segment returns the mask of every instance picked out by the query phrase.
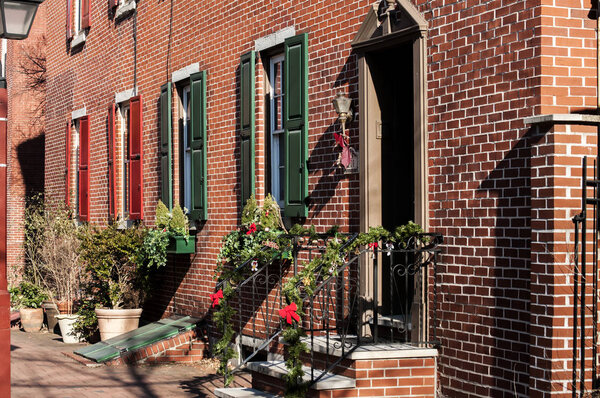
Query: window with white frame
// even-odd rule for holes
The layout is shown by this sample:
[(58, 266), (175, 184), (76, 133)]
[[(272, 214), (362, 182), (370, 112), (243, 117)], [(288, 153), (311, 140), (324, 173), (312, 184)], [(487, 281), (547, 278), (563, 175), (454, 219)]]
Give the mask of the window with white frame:
[(89, 143), (90, 130), (89, 125), (89, 120), (87, 115), (77, 119), (73, 119), (71, 123), (67, 127), (66, 156), (66, 172), (67, 176), (66, 185), (66, 204), (72, 208), (75, 214), (80, 221), (89, 221), (90, 217), (89, 210), (89, 187), (90, 181), (89, 176), (90, 172), (89, 167), (90, 152)]
[(187, 209), (191, 209), (192, 194), (191, 196), (192, 182), (192, 178), (191, 165), (192, 161), (191, 157), (190, 136), (190, 121), (191, 117), (190, 106), (190, 89), (189, 85), (187, 85), (181, 89), (180, 104), (180, 123), (181, 129), (180, 133), (181, 153), (181, 160), (180, 177), (182, 190), (180, 193), (180, 205)]
[(72, 174), (74, 179), (72, 187), (75, 187), (70, 191), (73, 193), (72, 200), (72, 207), (74, 214), (79, 215), (79, 200), (80, 193), (79, 174), (77, 171), (80, 160), (80, 119), (73, 120), (72, 128), (71, 145), (72, 145), (71, 156), (71, 167), (75, 169)]
[(120, 130), (119, 139), (121, 148), (118, 163), (120, 163), (120, 180), (122, 188), (120, 191), (121, 193), (121, 211), (120, 218), (123, 220), (127, 220), (129, 216), (129, 186), (130, 176), (129, 159), (130, 125), (130, 111), (129, 102), (121, 103), (119, 108), (120, 112)]
[(269, 141), (270, 149), (269, 160), (270, 190), (271, 194), (277, 201), (279, 205), (283, 208), (284, 204), (284, 188), (285, 158), (283, 138), (284, 129), (283, 122), (283, 70), (284, 54), (280, 54), (270, 58), (269, 64), (268, 79), (269, 101)]
[(81, 45), (85, 42), (86, 38), (85, 30), (90, 28), (90, 0), (67, 0), (67, 40), (71, 40), (70, 44), (71, 48)]

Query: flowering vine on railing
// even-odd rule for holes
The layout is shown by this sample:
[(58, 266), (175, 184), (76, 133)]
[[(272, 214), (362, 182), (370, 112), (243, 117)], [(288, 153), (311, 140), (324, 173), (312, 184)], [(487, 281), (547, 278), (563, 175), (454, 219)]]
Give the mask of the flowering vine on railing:
[(286, 396), (304, 396), (308, 385), (302, 382), (303, 373), (301, 355), (309, 351), (307, 346), (301, 339), (306, 335), (301, 322), (305, 315), (303, 307), (304, 300), (312, 295), (318, 283), (330, 277), (335, 277), (350, 255), (357, 253), (361, 246), (367, 246), (375, 252), (380, 242), (385, 242), (386, 249), (392, 250), (395, 242), (400, 247), (405, 246), (408, 239), (422, 232), (421, 227), (411, 222), (399, 228), (393, 233), (381, 227), (370, 228), (369, 232), (360, 234), (351, 242), (346, 235), (339, 233), (337, 227), (333, 227), (324, 234), (317, 234), (314, 225), (307, 229), (297, 225), (286, 232), (280, 217), (280, 210), (275, 200), (269, 194), (261, 208), (252, 196), (242, 211), (241, 228), (231, 232), (222, 238), (223, 245), (217, 259), (217, 268), (215, 276), (218, 281), (216, 293), (210, 294), (210, 299), (215, 310), (214, 319), (217, 328), (222, 334), (215, 346), (215, 354), (220, 360), (219, 372), (225, 376), (225, 383), (229, 384), (234, 376), (228, 362), (237, 356), (232, 346), (235, 335), (232, 322), (235, 312), (229, 302), (237, 295), (236, 287), (260, 268), (275, 261), (286, 263), (293, 259), (294, 242), (300, 239), (312, 242), (322, 239), (325, 243), (324, 252), (301, 265), (297, 273), (283, 282), (282, 292), (286, 302), (279, 310), (283, 337), (288, 346), (286, 364), (288, 371), (286, 378)]

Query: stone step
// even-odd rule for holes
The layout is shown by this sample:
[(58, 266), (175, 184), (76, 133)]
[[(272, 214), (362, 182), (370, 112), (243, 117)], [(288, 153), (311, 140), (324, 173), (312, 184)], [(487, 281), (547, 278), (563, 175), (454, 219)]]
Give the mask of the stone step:
[(274, 398), (278, 396), (271, 394), (256, 389), (250, 388), (219, 388), (214, 390), (214, 394), (220, 398), (240, 398), (255, 397)]
[[(325, 375), (310, 387), (314, 390), (329, 390), (355, 388), (356, 384), (354, 379), (339, 375), (329, 373), (325, 373)], [(284, 361), (265, 361), (261, 362), (250, 362), (246, 365), (248, 369), (269, 376), (282, 379), (284, 375), (288, 373), (286, 366)], [(304, 375), (303, 379), (306, 383), (311, 381), (311, 370), (308, 366), (303, 366)], [(314, 369), (314, 376), (316, 380), (324, 372), (321, 370)]]

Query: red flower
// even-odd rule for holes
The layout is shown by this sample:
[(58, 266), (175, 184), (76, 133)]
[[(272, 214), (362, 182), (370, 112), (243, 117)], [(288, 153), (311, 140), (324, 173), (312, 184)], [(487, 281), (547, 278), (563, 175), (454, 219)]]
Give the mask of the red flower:
[(340, 147), (345, 148), (346, 146), (346, 144), (344, 138), (341, 134), (335, 133), (334, 132), (334, 137), (336, 142)]
[(373, 242), (368, 244), (369, 249), (376, 249), (378, 246), (378, 242)]
[(256, 232), (257, 229), (255, 223), (252, 223), (249, 228), (247, 232), (245, 233), (248, 235), (252, 234), (252, 233)]
[(210, 294), (210, 298), (212, 301), (212, 308), (213, 308), (217, 305), (219, 305), (219, 299), (222, 299), (223, 297), (223, 293), (222, 288), (215, 293), (214, 294)]
[(296, 320), (298, 323), (300, 320), (300, 318), (296, 311), (297, 311), (297, 306), (295, 302), (292, 302), (292, 303), (284, 308), (279, 310), (279, 315), (283, 318), (285, 318), (288, 324), (292, 324), (292, 319)]

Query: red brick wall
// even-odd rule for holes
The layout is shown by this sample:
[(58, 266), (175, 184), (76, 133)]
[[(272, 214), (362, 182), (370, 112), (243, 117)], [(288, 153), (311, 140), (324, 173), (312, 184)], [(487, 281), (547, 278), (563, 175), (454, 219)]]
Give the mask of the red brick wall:
[(430, 24), (428, 47), (429, 85), (429, 156), (430, 228), (445, 235), (445, 240), (438, 281), (441, 295), (439, 304), (441, 352), (438, 369), (442, 394), (455, 397), (528, 395), (529, 382), (529, 343), (530, 190), (529, 137), (522, 119), (540, 110), (539, 87), (539, 2), (517, 0), (488, 3), (474, 1), (429, 3), (419, 7)]
[[(349, 72), (337, 77), (341, 69), (355, 70), (354, 57), (350, 55), (350, 44), (369, 2), (347, 2), (340, 11), (354, 27), (340, 21), (334, 30), (323, 21), (329, 20), (313, 11), (317, 2), (304, 2), (300, 5), (288, 2), (252, 7), (257, 12), (253, 23), (231, 26), (231, 17), (216, 5), (179, 3), (174, 4), (172, 22), (174, 28), (169, 39), (170, 4), (138, 3), (137, 15), (116, 23), (107, 16), (105, 2), (92, 2), (90, 31), (83, 49), (72, 54), (67, 53), (64, 35), (65, 6), (63, 2), (49, 0), (48, 24), (58, 28), (48, 29), (49, 58), (48, 109), (49, 113), (46, 162), (48, 191), (54, 196), (61, 197), (64, 191), (64, 125), (73, 110), (85, 107), (90, 118), (91, 134), (91, 184), (90, 197), (92, 223), (105, 222), (107, 215), (106, 108), (116, 93), (136, 86), (144, 99), (144, 185), (146, 221), (151, 223), (155, 204), (158, 198), (158, 125), (157, 102), (160, 86), (170, 78), (172, 72), (195, 62), (208, 73), (207, 88), (208, 136), (208, 179), (209, 221), (199, 229), (197, 253), (179, 276), (175, 276), (176, 290), (170, 304), (179, 311), (199, 315), (204, 313), (213, 285), (212, 274), (221, 236), (236, 227), (239, 209), (235, 137), (237, 128), (236, 111), (236, 80), (240, 56), (252, 48), (255, 40), (284, 27), (294, 25), (297, 32), (310, 32), (310, 104), (309, 151), (311, 168), (310, 187), (312, 202), (309, 222), (318, 225), (323, 230), (334, 224), (341, 224), (343, 230), (358, 228), (358, 175), (347, 176), (331, 170), (338, 154), (333, 152), (334, 140), (330, 132), (324, 142), (322, 136), (337, 119), (330, 101), (338, 90), (347, 90), (356, 98), (356, 73)], [(264, 158), (259, 154), (257, 161), (257, 192), (264, 192)], [(326, 56), (332, 46), (339, 49), (339, 57)], [(137, 34), (136, 58), (132, 55), (134, 30)], [(249, 3), (237, 3), (236, 9), (250, 9)], [(356, 124), (352, 124), (352, 134), (357, 142)], [(262, 79), (257, 78), (257, 88), (261, 89)], [(232, 40), (222, 41), (226, 33)], [(259, 129), (263, 117), (258, 113)], [(179, 272), (174, 264), (171, 272)], [(194, 37), (203, 40), (185, 40)]]
[[(446, 240), (438, 274), (440, 355), (438, 368), (441, 393), (455, 397), (537, 395), (565, 391), (564, 375), (557, 370), (563, 364), (564, 329), (552, 328), (564, 318), (569, 270), (556, 270), (568, 262), (570, 219), (577, 206), (576, 201), (559, 202), (577, 193), (566, 189), (573, 186), (581, 151), (562, 144), (574, 133), (564, 131), (534, 132), (522, 119), (535, 114), (576, 111), (594, 107), (595, 83), (594, 21), (588, 17), (589, 1), (437, 1), (413, 0), (429, 24), (427, 47), (430, 230), (445, 234)], [(64, 195), (64, 125), (73, 110), (86, 107), (91, 127), (91, 221), (101, 223), (107, 218), (106, 109), (116, 93), (137, 86), (144, 99), (145, 212), (150, 223), (158, 193), (158, 136), (157, 101), (160, 87), (174, 71), (197, 61), (207, 73), (209, 221), (200, 227), (197, 255), (172, 261), (164, 272), (165, 285), (153, 296), (161, 303), (157, 312), (178, 312), (201, 316), (205, 313), (214, 283), (212, 275), (221, 236), (236, 227), (239, 212), (236, 138), (236, 73), (240, 55), (253, 48), (254, 40), (293, 24), (298, 32), (309, 32), (309, 137), (311, 210), (308, 222), (323, 228), (340, 223), (343, 230), (356, 230), (359, 223), (358, 175), (345, 176), (332, 170), (336, 157), (331, 129), (338, 128), (330, 101), (340, 89), (357, 99), (357, 64), (350, 45), (371, 1), (319, 2), (271, 2), (241, 1), (228, 8), (216, 3), (173, 2), (138, 3), (137, 15), (115, 23), (103, 2), (92, 1), (90, 34), (82, 50), (69, 55), (64, 38), (65, 3), (57, 0), (47, 0), (49, 66), (46, 153), (46, 186), (52, 196)], [(261, 135), (265, 116), (257, 112), (257, 193), (264, 193), (264, 139)], [(353, 144), (358, 141), (357, 122), (349, 124)], [(262, 102), (262, 79), (257, 79), (257, 104)], [(587, 151), (591, 144), (586, 138), (578, 144)], [(560, 213), (547, 212), (560, 202)], [(558, 258), (545, 255), (557, 249)], [(554, 150), (562, 156), (553, 159)], [(549, 191), (544, 186), (558, 185)]]
[[(347, 370), (339, 373), (356, 379), (356, 387), (351, 389), (327, 390), (310, 390), (307, 396), (314, 398), (361, 397), (413, 397), (436, 398), (436, 358), (395, 358), (397, 359), (347, 361)], [(252, 371), (252, 386), (265, 392), (280, 393), (285, 384), (282, 380)]]
[(18, 282), (23, 271), (24, 260), (22, 247), (24, 238), (23, 217), (27, 197), (39, 192), (43, 192), (44, 182), (44, 124), (43, 103), (45, 95), (44, 91), (34, 91), (27, 89), (28, 80), (19, 66), (23, 63), (28, 67), (25, 54), (41, 54), (45, 51), (44, 40), (46, 21), (46, 6), (42, 4), (39, 8), (28, 39), (21, 41), (8, 41), (6, 75), (9, 101), (8, 128), (9, 143), (8, 174), (7, 251), (7, 260), (9, 284)]

